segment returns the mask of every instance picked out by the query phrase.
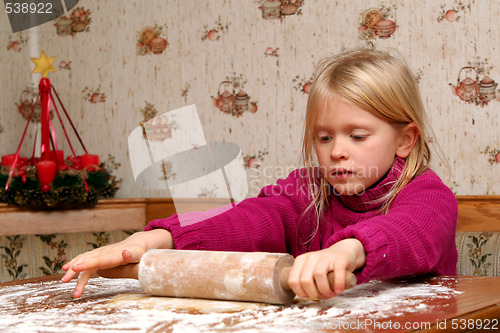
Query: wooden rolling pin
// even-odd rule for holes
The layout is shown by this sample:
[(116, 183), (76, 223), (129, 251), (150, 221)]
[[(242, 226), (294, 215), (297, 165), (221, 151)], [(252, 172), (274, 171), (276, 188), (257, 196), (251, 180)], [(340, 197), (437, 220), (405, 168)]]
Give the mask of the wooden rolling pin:
[[(260, 302), (275, 304), (286, 304), (292, 301), (295, 295), (288, 284), (288, 276), (294, 260), (293, 256), (286, 254), (255, 252), (230, 252), (179, 250), (150, 250), (143, 255), (139, 265), (138, 276), (141, 286), (145, 293), (157, 296), (203, 298), (225, 300)], [(353, 287), (356, 283), (356, 277), (350, 272), (346, 277), (346, 289)], [(334, 275), (332, 271), (327, 275), (333, 290)]]

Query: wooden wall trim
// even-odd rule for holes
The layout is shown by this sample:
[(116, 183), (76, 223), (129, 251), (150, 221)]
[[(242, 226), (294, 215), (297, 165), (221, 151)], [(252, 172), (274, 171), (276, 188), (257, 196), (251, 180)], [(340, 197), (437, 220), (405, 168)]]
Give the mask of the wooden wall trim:
[(459, 206), (457, 231), (483, 231), (500, 232), (500, 196), (488, 196), (457, 196), (458, 208)]
[(0, 204), (0, 235), (19, 235), (69, 233), (110, 231), (142, 229), (144, 227), (146, 218), (146, 201), (143, 199), (109, 199), (99, 201), (96, 205), (90, 208), (37, 211), (15, 207), (4, 204)]
[[(91, 208), (48, 211), (33, 211), (4, 204), (0, 204), (0, 235), (37, 234), (88, 232), (142, 229), (151, 220), (169, 217), (176, 212), (173, 200), (169, 198), (148, 198), (146, 199), (109, 199), (101, 200)], [(459, 209), (457, 231), (485, 231), (500, 232), (500, 196), (457, 196)], [(223, 202), (218, 200), (194, 199), (187, 199), (180, 202), (187, 211), (203, 211)]]
[(228, 199), (212, 199), (208, 198), (196, 199), (176, 199), (174, 206), (174, 201), (170, 198), (148, 198), (146, 201), (147, 210), (146, 211), (146, 223), (152, 220), (164, 218), (168, 217), (176, 213), (176, 207), (179, 208), (181, 212), (206, 211), (212, 208), (219, 207), (228, 203)]

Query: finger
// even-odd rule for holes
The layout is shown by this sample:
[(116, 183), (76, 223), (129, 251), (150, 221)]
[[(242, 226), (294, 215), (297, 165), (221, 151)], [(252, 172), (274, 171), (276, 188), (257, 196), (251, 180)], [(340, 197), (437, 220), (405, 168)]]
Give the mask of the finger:
[(328, 271), (327, 267), (318, 266), (315, 271), (314, 274), (315, 283), (319, 294), (319, 298), (321, 298), (321, 299), (334, 297), (335, 295), (334, 291), (331, 289), (327, 275)]
[(63, 271), (68, 271), (71, 266), (70, 262), (68, 262), (64, 264), (61, 268)]
[(114, 252), (109, 254), (93, 256), (86, 258), (72, 266), (71, 269), (76, 272), (80, 272), (90, 270), (106, 269), (122, 265), (128, 263), (123, 260), (122, 254)]
[(122, 257), (124, 262), (128, 263), (132, 263), (134, 259), (133, 256), (133, 255), (130, 250), (125, 249), (125, 250), (122, 251)]
[[(98, 258), (96, 258), (90, 257), (92, 258), (87, 258), (83, 261), (75, 263), (72, 267), (71, 265), (71, 270), (72, 270), (79, 273), (80, 272), (86, 271), (90, 269), (97, 268), (102, 265), (102, 261), (101, 263)], [(103, 267), (106, 268), (108, 267)]]
[(321, 275), (321, 269), (317, 269), (317, 262), (309, 260), (304, 266), (302, 270), (300, 278), (300, 282), (302, 287), (306, 293), (308, 298), (318, 298), (320, 294), (317, 287), (315, 278), (315, 274)]
[(66, 283), (71, 281), (78, 273), (74, 271), (71, 269), (69, 269), (63, 276), (61, 279), (62, 281)]
[(334, 291), (336, 294), (340, 294), (344, 291), (345, 287), (346, 271), (345, 265), (337, 264), (335, 267), (334, 272), (335, 276), (334, 283)]
[(292, 290), (297, 296), (302, 297), (307, 297), (307, 294), (303, 288), (300, 282), (300, 278), (303, 265), (303, 257), (300, 256), (295, 259), (295, 263), (294, 261), (288, 280), (288, 283)]
[(62, 269), (66, 271), (72, 270), (75, 271), (73, 268), (79, 264), (97, 256), (98, 256), (98, 252), (95, 252), (95, 250), (79, 255), (68, 262), (62, 266)]
[(76, 257), (66, 263), (62, 266), (62, 270), (67, 271), (71, 268), (71, 267), (76, 261), (79, 257)]
[(85, 253), (79, 255), (66, 263), (62, 266), (62, 269), (66, 271), (72, 267), (74, 265), (79, 262), (86, 260), (86, 258), (89, 258), (99, 256), (99, 254), (103, 252), (103, 249), (106, 249), (110, 247), (109, 245), (107, 246), (101, 247)]
[(125, 263), (138, 263), (144, 254), (144, 249), (141, 247), (137, 246), (133, 246), (128, 249), (123, 250), (122, 253), (122, 258)]
[(82, 260), (82, 256), (80, 255), (70, 261), (63, 266), (63, 268), (66, 272), (62, 278), (62, 282), (67, 282), (71, 281), (74, 277), (78, 275), (81, 270), (75, 270), (74, 268), (78, 265), (80, 260)]
[(80, 272), (77, 283), (75, 287), (74, 294), (74, 298), (80, 298), (83, 293), (85, 287), (92, 273), (88, 271), (86, 271), (81, 273)]

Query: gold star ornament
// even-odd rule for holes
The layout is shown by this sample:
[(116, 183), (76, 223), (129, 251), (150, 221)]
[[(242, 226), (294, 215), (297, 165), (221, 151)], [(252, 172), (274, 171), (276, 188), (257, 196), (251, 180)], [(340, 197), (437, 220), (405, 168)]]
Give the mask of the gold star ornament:
[(44, 78), (46, 78), (48, 73), (52, 71), (55, 72), (56, 68), (52, 65), (55, 59), (55, 57), (47, 57), (43, 50), (42, 50), (39, 58), (31, 58), (32, 62), (35, 64), (35, 68), (33, 69), (32, 73), (41, 73)]

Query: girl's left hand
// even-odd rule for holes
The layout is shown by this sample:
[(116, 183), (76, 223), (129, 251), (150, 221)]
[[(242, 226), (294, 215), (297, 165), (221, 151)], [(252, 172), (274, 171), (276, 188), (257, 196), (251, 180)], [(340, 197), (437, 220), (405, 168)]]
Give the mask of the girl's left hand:
[[(345, 239), (334, 244), (329, 248), (318, 251), (306, 253), (301, 255), (296, 258), (289, 276), (288, 283), (297, 296), (307, 298), (317, 298), (321, 299), (330, 298), (343, 292), (345, 288), (345, 284), (346, 272), (351, 272), (365, 265), (366, 255), (362, 243), (354, 238), (349, 239)], [(327, 274), (333, 271), (335, 274), (335, 281), (333, 290), (331, 289), (327, 278)]]

